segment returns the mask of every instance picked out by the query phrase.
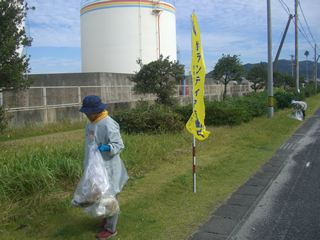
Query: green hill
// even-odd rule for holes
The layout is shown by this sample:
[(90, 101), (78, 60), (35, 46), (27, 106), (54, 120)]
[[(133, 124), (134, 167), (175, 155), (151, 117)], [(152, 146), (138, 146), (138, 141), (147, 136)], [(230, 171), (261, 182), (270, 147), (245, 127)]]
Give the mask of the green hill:
[[(275, 70), (279, 70), (281, 74), (287, 73), (291, 75), (292, 75), (292, 71), (294, 76), (295, 74), (294, 61), (292, 67), (292, 61), (288, 60), (278, 60)], [(299, 64), (299, 75), (304, 77), (307, 78), (307, 67), (308, 69), (308, 77), (309, 79), (312, 74), (313, 66), (314, 62), (312, 61), (300, 61)], [(259, 65), (261, 63), (257, 63), (253, 64), (245, 64), (243, 65), (247, 72), (248, 73), (252, 67)], [(320, 63), (317, 63), (317, 76), (320, 77)], [(212, 75), (212, 71), (208, 73), (207, 73), (206, 77), (211, 77)], [(314, 78), (313, 75), (312, 78)]]

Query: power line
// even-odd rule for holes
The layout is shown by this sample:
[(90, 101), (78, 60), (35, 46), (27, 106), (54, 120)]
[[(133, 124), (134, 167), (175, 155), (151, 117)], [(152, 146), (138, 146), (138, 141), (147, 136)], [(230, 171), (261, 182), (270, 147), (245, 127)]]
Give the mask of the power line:
[[(298, 20), (298, 24), (300, 23), (301, 28), (298, 27), (298, 29), (301, 34), (306, 40), (310, 45), (313, 50), (314, 48), (314, 46), (310, 41), (308, 37), (308, 35), (305, 30), (299, 18)], [(283, 0), (277, 0), (287, 13), (289, 16), (291, 13), (290, 9), (287, 5)], [(311, 36), (314, 42), (316, 42), (315, 41), (311, 33), (311, 31), (309, 27), (305, 17), (301, 6), (299, 2), (299, 4), (300, 8), (303, 16), (306, 23)], [(295, 25), (295, 21), (293, 17), (292, 20), (294, 23)], [(318, 45), (317, 48), (319, 48)], [(301, 29), (302, 27), (302, 31)]]
[[(310, 34), (312, 38), (314, 43), (316, 44), (318, 50), (319, 49), (320, 51), (320, 49), (313, 36), (310, 29), (306, 19), (304, 13), (302, 9), (302, 7), (300, 3), (300, 0), (299, 2), (299, 6), (301, 11), (306, 24)], [(310, 43), (309, 39), (307, 38), (309, 37), (304, 36), (311, 46), (314, 51), (314, 45)], [(300, 22), (302, 28), (303, 28), (302, 23), (300, 21), (299, 19), (299, 23)], [(305, 34), (307, 35), (306, 32)], [(299, 30), (300, 32), (300, 29)]]
[(303, 34), (300, 30), (301, 33), (310, 44), (311, 45), (310, 41), (305, 30), (304, 29), (304, 28), (299, 18), (298, 20), (300, 25), (303, 31)]
[[(298, 29), (301, 34), (306, 40), (310, 45), (313, 51), (314, 49), (315, 51), (315, 46), (311, 43), (308, 37), (308, 35), (304, 29), (304, 28), (299, 18), (298, 17), (298, 22), (300, 25), (302, 29), (303, 30), (301, 30), (298, 25)], [(301, 12), (303, 16), (305, 22), (308, 28), (310, 34), (313, 40), (316, 45), (316, 47), (320, 52), (320, 48), (318, 44), (316, 44), (316, 41), (315, 41), (308, 24), (305, 17), (304, 13), (301, 5), (299, 0), (298, 6), (299, 5)], [(279, 4), (283, 7), (287, 14), (290, 15), (291, 13), (291, 11), (287, 4), (282, 0), (278, 0)], [(293, 17), (292, 20), (294, 23), (295, 25), (295, 21)]]
[[(289, 15), (291, 15), (289, 7), (285, 4), (283, 0), (278, 0), (279, 3), (284, 9), (287, 13)], [(280, 44), (280, 42), (282, 37), (284, 33), (284, 29), (280, 36), (280, 38), (278, 44), (279, 46)]]
[[(301, 30), (298, 26), (298, 29), (302, 36), (303, 36), (313, 49), (314, 49), (314, 47), (309, 40), (307, 35), (304, 34), (306, 34), (302, 25), (300, 21), (301, 20), (298, 20), (298, 24), (299, 22), (303, 30), (302, 32)], [(295, 24), (295, 20), (293, 19), (292, 20)]]
[(300, 1), (299, 2), (299, 6), (305, 21), (308, 28), (311, 36), (314, 42), (315, 43), (316, 43), (311, 32), (307, 22), (304, 14), (301, 6)]
[(284, 9), (287, 13), (289, 16), (291, 13), (289, 8), (283, 0), (278, 0), (281, 5), (282, 5)]

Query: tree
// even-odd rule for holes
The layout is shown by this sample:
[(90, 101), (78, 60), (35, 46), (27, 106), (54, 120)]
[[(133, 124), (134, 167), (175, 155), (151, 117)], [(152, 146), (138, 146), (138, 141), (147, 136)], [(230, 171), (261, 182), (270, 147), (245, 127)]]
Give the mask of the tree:
[[(27, 3), (25, 5), (23, 0), (1, 0), (0, 3), (0, 88), (2, 91), (23, 90), (27, 88), (32, 84), (33, 80), (32, 78), (27, 78), (25, 74), (30, 72), (29, 65), (29, 59), (24, 55), (20, 56), (18, 52), (18, 48), (32, 45), (31, 44), (32, 40), (26, 36), (25, 29), (21, 27), (23, 25), (27, 10), (29, 10)], [(2, 132), (7, 124), (7, 117), (5, 117), (6, 112), (1, 105), (0, 107), (0, 132)], [(31, 9), (35, 9), (33, 6)]]
[(306, 83), (306, 78), (303, 76), (299, 76), (299, 88), (303, 88), (302, 87), (304, 88), (305, 87), (307, 82)]
[(253, 66), (255, 67), (251, 68), (246, 78), (246, 79), (251, 81), (253, 83), (251, 86), (251, 87), (255, 92), (259, 89), (260, 89), (264, 88), (267, 82), (268, 78), (268, 72), (266, 67), (266, 63), (260, 62), (261, 63), (257, 66)]
[(169, 106), (173, 106), (177, 101), (172, 97), (176, 92), (176, 84), (181, 82), (185, 76), (184, 77), (184, 72), (183, 65), (180, 65), (178, 62), (174, 61), (173, 62), (169, 61), (169, 56), (165, 58), (161, 55), (159, 59), (148, 64), (143, 64), (141, 59), (138, 59), (137, 62), (140, 66), (140, 71), (133, 76), (128, 79), (135, 83), (133, 90), (135, 94), (147, 94), (151, 93), (157, 95), (157, 102)]
[(23, 0), (2, 0), (0, 3), (0, 9), (1, 13), (0, 18), (0, 88), (4, 91), (15, 90), (17, 89), (22, 90), (27, 88), (32, 84), (32, 79), (26, 78), (25, 74), (30, 72), (29, 63), (29, 59), (25, 55), (19, 56), (18, 50), (20, 47), (31, 46), (32, 39), (30, 39), (26, 36), (25, 29), (20, 27), (23, 23), (26, 16), (26, 12), (29, 8), (26, 2), (25, 6)]
[(213, 71), (212, 73), (212, 77), (217, 80), (224, 84), (224, 93), (223, 97), (225, 100), (227, 89), (226, 91), (227, 85), (230, 81), (242, 81), (242, 76), (243, 76), (245, 72), (245, 68), (242, 66), (242, 62), (241, 61), (237, 55), (230, 56), (229, 54), (227, 55), (222, 54), (222, 58), (220, 58), (215, 66)]
[(295, 78), (287, 73), (285, 73), (282, 75), (283, 81), (284, 90), (286, 87), (287, 86), (294, 87), (295, 85)]
[(284, 84), (283, 79), (284, 81), (283, 76), (278, 69), (277, 71), (276, 71), (274, 71), (273, 76), (273, 86), (279, 88), (283, 86)]

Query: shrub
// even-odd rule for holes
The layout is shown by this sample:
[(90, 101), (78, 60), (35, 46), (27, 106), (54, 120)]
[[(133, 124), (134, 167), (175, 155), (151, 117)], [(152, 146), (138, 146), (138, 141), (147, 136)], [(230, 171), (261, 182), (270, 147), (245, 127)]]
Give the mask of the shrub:
[[(267, 113), (267, 92), (261, 92), (255, 93), (253, 92), (248, 94), (244, 97), (234, 98), (227, 98), (223, 101), (205, 101), (205, 124), (217, 126), (228, 125), (232, 126), (241, 124), (243, 122), (247, 122), (251, 121), (253, 117), (257, 117)], [(180, 115), (183, 122), (186, 123), (189, 119), (192, 113), (192, 105), (180, 107), (175, 107), (174, 111)], [(275, 109), (277, 110), (277, 106)]]
[(7, 127), (8, 123), (11, 118), (13, 118), (13, 115), (8, 114), (8, 111), (6, 110), (1, 106), (0, 107), (0, 134), (2, 134)]
[(304, 101), (306, 97), (304, 93), (304, 91), (302, 91), (299, 93), (296, 89), (292, 88), (288, 88), (290, 89), (286, 89), (286, 92), (292, 93), (294, 96), (294, 100), (299, 101)]
[(250, 121), (252, 118), (250, 111), (243, 98), (229, 98), (229, 99), (225, 101), (219, 102), (220, 106), (225, 109), (221, 112), (221, 117), (225, 116), (225, 120), (228, 126), (229, 125), (237, 125), (242, 123), (243, 122)]
[(181, 116), (170, 109), (170, 107), (159, 104), (154, 104), (149, 106), (146, 102), (141, 101), (137, 107), (129, 110), (119, 110), (114, 112), (110, 115), (114, 120), (118, 122), (122, 131), (128, 134), (149, 133), (157, 134), (162, 133), (169, 133), (181, 132), (185, 126), (181, 120)]
[(291, 105), (291, 101), (295, 99), (295, 95), (289, 92), (279, 92), (281, 91), (274, 93), (274, 97), (277, 101), (277, 105), (279, 109), (289, 108)]
[(192, 104), (190, 104), (186, 106), (177, 106), (173, 108), (173, 111), (176, 113), (180, 115), (181, 119), (182, 122), (187, 123), (187, 122), (192, 114), (193, 110), (193, 108)]
[[(310, 81), (310, 83), (306, 86), (307, 87), (302, 89), (302, 90), (304, 93), (306, 97), (307, 98), (317, 94), (315, 90), (315, 86), (314, 81)], [(319, 87), (320, 85), (317, 86), (319, 90)]]
[[(244, 97), (247, 101), (247, 105), (249, 109), (252, 113), (252, 117), (258, 117), (263, 115), (267, 113), (268, 109), (268, 92), (266, 91), (262, 91), (264, 92), (252, 92), (244, 96)], [(277, 106), (273, 109), (276, 111), (277, 110)]]
[(223, 101), (221, 102), (216, 101), (212, 102), (207, 102), (206, 107), (206, 117), (205, 121), (207, 125), (216, 125), (214, 126), (228, 125), (232, 126), (241, 124), (246, 118), (246, 113), (245, 108), (237, 106), (230, 101)]

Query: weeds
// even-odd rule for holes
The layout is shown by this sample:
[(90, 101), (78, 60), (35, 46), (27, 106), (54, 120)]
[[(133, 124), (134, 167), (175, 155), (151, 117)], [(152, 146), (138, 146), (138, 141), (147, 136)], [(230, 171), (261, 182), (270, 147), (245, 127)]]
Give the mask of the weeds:
[[(121, 212), (117, 227), (119, 239), (171, 239), (186, 239), (208, 218), (213, 209), (226, 200), (228, 196), (256, 172), (302, 123), (286, 116), (290, 109), (277, 111), (272, 119), (262, 116), (239, 126), (206, 127), (212, 134), (204, 141), (197, 141), (196, 146), (197, 168), (197, 193), (192, 193), (192, 135), (185, 129), (179, 134), (145, 135), (133, 135), (122, 134), (125, 148), (121, 155), (131, 178), (119, 196)], [(58, 239), (90, 239), (101, 230), (98, 227), (100, 220), (91, 218), (78, 209), (68, 207), (82, 172), (82, 163), (84, 152), (84, 129), (73, 131), (21, 139), (13, 141), (2, 141), (0, 147), (0, 216), (1, 230), (0, 238), (7, 239), (45, 239), (54, 236)], [(307, 99), (308, 107), (307, 118), (318, 108), (320, 95)], [(22, 229), (14, 230), (21, 225), (27, 225)], [(29, 214), (34, 214), (30, 221)]]
[(56, 123), (38, 124), (33, 123), (29, 123), (24, 127), (23, 128), (19, 127), (12, 127), (8, 128), (3, 131), (3, 134), (0, 134), (0, 141), (14, 140), (17, 139), (28, 138), (33, 136), (37, 136), (50, 134), (55, 133), (69, 131), (78, 129), (82, 129), (86, 126), (87, 122), (87, 120), (85, 119), (80, 121), (76, 121), (72, 122), (70, 118), (65, 117), (60, 120), (60, 121)]

